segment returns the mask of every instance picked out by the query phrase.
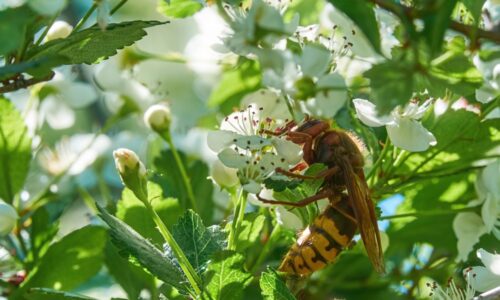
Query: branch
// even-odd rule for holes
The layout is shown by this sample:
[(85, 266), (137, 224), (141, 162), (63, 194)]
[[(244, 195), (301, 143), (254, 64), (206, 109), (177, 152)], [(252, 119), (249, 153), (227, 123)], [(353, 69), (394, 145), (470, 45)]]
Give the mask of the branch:
[[(453, 30), (463, 34), (468, 37), (476, 40), (481, 38), (490, 40), (495, 42), (500, 43), (500, 33), (493, 31), (488, 31), (472, 26), (457, 22), (452, 20), (450, 23), (449, 28)], [(401, 19), (413, 19), (418, 17), (419, 12), (409, 7), (385, 0), (367, 0), (377, 5), (381, 8), (387, 11), (391, 12), (397, 16)]]
[(10, 92), (29, 87), (29, 86), (42, 82), (51, 80), (54, 76), (55, 74), (56, 73), (52, 72), (50, 74), (44, 77), (40, 78), (23, 79), (23, 78), (16, 79), (13, 81), (9, 83), (7, 83), (0, 87), (0, 95), (4, 93)]

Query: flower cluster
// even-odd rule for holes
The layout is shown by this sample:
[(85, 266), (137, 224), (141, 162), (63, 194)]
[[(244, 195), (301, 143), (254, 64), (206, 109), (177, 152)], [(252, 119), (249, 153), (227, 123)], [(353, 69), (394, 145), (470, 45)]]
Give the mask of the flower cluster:
[[(287, 169), (300, 161), (301, 157), (301, 147), (280, 137), (270, 134), (280, 126), (285, 124), (288, 120), (273, 119), (272, 115), (282, 116), (283, 111), (280, 107), (284, 104), (284, 100), (269, 90), (260, 90), (246, 97), (242, 103), (257, 100), (255, 95), (262, 95), (267, 107), (261, 106), (257, 103), (248, 103), (246, 109), (232, 113), (223, 120), (218, 131), (210, 132), (208, 136), (208, 145), (214, 152), (218, 153), (218, 157), (225, 166), (237, 170), (236, 174), (243, 188), (250, 193), (259, 193), (262, 188), (261, 184), (267, 178), (274, 175), (277, 168)], [(220, 183), (221, 187), (228, 184)], [(274, 98), (274, 103), (268, 99)]]

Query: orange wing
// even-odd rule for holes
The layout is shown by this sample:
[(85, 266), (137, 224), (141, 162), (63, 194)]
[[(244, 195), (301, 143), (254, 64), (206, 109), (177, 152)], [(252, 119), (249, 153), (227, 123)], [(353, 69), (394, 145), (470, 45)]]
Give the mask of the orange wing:
[(384, 273), (385, 269), (381, 244), (380, 236), (374, 205), (370, 197), (368, 188), (361, 169), (361, 177), (355, 172), (348, 158), (343, 157), (337, 160), (343, 171), (344, 180), (347, 187), (349, 197), (357, 221), (361, 236), (365, 246), (368, 255), (377, 272)]

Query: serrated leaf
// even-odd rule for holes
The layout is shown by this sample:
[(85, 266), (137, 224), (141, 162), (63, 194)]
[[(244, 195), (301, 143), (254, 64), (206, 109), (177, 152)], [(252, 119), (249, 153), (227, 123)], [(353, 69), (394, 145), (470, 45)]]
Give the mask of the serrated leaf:
[(263, 228), (265, 223), (265, 216), (256, 212), (252, 213), (245, 214), (243, 221), (242, 221), (236, 244), (236, 252), (242, 253), (248, 248), (255, 244), (259, 239)]
[(327, 0), (331, 3), (337, 8), (349, 17), (361, 30), (367, 38), (370, 43), (377, 52), (381, 53), (381, 47), (380, 36), (378, 24), (377, 19), (376, 21), (373, 5), (367, 1), (351, 0)]
[(262, 295), (265, 300), (294, 300), (296, 299), (292, 293), (287, 287), (286, 285), (278, 276), (273, 270), (268, 269), (266, 272), (262, 273), (260, 280), (260, 286), (262, 291)]
[(261, 72), (257, 62), (246, 59), (242, 59), (238, 66), (233, 69), (228, 70), (224, 72), (219, 83), (212, 92), (208, 100), (208, 106), (215, 107), (227, 102), (231, 103), (236, 102), (236, 106), (238, 106), (240, 99), (245, 95), (251, 92), (258, 90), (261, 84)]
[[(119, 23), (109, 25), (105, 31), (101, 30), (97, 25), (77, 32), (72, 34), (66, 38), (53, 40), (46, 43), (40, 46), (32, 48), (27, 54), (27, 59), (31, 61), (47, 57), (58, 56), (67, 58), (66, 64), (91, 64), (96, 63), (116, 54), (118, 50), (130, 45), (137, 41), (146, 35), (145, 28), (165, 24), (165, 22), (153, 21), (132, 21)], [(50, 66), (55, 67), (56, 65)]]
[(31, 158), (31, 139), (28, 134), (27, 128), (20, 114), (10, 101), (0, 95), (0, 198), (11, 204), (15, 196), (23, 186), (28, 172)]
[(156, 247), (125, 223), (113, 216), (109, 214), (106, 210), (98, 205), (99, 215), (110, 227), (110, 233), (113, 244), (117, 247), (121, 255), (126, 257), (131, 256), (137, 260), (141, 265), (159, 279), (166, 283), (171, 285), (184, 292), (187, 290), (186, 285), (187, 280), (177, 265), (169, 258), (163, 255)]
[(451, 19), (451, 15), (458, 0), (439, 0), (437, 1), (428, 1), (430, 7), (426, 7), (426, 13), (422, 17), (424, 24), (424, 28), (423, 33), (428, 45), (430, 49), (431, 57), (434, 57), (441, 49), (444, 39), (445, 32), (448, 28)]
[(271, 189), (277, 192), (281, 192), (288, 188), (289, 189), (293, 189), (297, 187), (303, 181), (299, 180), (293, 180), (295, 179), (290, 180), (272, 179), (274, 178), (270, 177), (266, 179), (265, 178), (264, 183), (267, 189)]
[[(160, 249), (164, 242), (163, 238), (156, 227), (157, 227), (153, 220), (149, 216), (147, 210), (142, 202), (138, 200), (132, 191), (126, 188), (122, 191), (122, 196), (117, 205), (116, 217), (122, 220), (130, 226), (142, 236), (151, 241)], [(148, 182), (148, 197), (151, 204), (160, 217), (170, 229), (182, 214), (183, 211), (179, 204), (178, 200), (174, 198), (164, 198), (162, 188), (157, 184), (152, 182)]]
[[(221, 229), (217, 226), (210, 228), (205, 227), (200, 216), (191, 210), (188, 210), (178, 221), (178, 223), (173, 226), (172, 233), (173, 236), (185, 254), (188, 260), (198, 273), (200, 274), (204, 272), (210, 259), (214, 253), (221, 251), (224, 247), (225, 236), (221, 231)], [(167, 252), (169, 247), (167, 246)]]
[(18, 74), (24, 73), (28, 73), (36, 77), (42, 77), (45, 75), (50, 73), (52, 66), (62, 65), (69, 64), (69, 60), (67, 57), (59, 56), (51, 56), (49, 57), (42, 57), (38, 59), (34, 60), (11, 64), (0, 67), (0, 80), (10, 78)]
[(160, 0), (158, 3), (158, 11), (162, 13), (167, 16), (177, 18), (185, 18), (191, 16), (203, 8), (202, 2), (197, 0)]
[(78, 295), (78, 294), (60, 291), (44, 288), (33, 288), (28, 291), (24, 296), (27, 300), (95, 300), (95, 298), (88, 297), (83, 295)]
[(24, 41), (29, 24), (34, 20), (36, 16), (27, 6), (0, 11), (0, 40), (2, 41), (0, 44), (0, 57), (10, 53), (11, 53), (20, 48)]
[(128, 299), (139, 299), (142, 290), (149, 290), (150, 292), (154, 292), (156, 288), (155, 278), (149, 273), (139, 266), (134, 265), (118, 253), (118, 249), (110, 242), (108, 242), (105, 251), (105, 264), (110, 274), (128, 295)]
[(244, 263), (245, 259), (243, 255), (230, 251), (224, 251), (216, 254), (214, 257), (205, 274), (205, 278), (208, 283), (205, 287), (202, 295), (202, 299), (221, 300), (228, 299), (237, 300), (242, 298), (243, 290), (250, 282), (252, 275), (244, 271)]
[(380, 115), (388, 114), (395, 106), (407, 103), (412, 96), (414, 84), (413, 76), (414, 72), (413, 68), (404, 62), (396, 61), (388, 61), (383, 63), (375, 65), (369, 70), (364, 73), (364, 76), (370, 80), (370, 84), (372, 99), (376, 106)]
[(45, 287), (60, 290), (68, 290), (73, 289), (93, 276), (101, 269), (103, 261), (103, 254), (104, 248), (107, 238), (106, 229), (100, 226), (93, 226), (89, 225), (70, 233), (57, 242), (53, 243), (32, 271), (22, 285), (21, 291), (26, 291), (31, 288), (36, 287)]

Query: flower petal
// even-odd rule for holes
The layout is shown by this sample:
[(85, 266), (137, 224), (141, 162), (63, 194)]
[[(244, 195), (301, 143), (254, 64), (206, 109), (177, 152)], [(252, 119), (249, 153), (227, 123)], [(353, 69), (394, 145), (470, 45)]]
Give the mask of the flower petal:
[(491, 193), (496, 200), (500, 200), (500, 159), (496, 159), (496, 160), (485, 167), (481, 173), (481, 180), (487, 192)]
[(221, 162), (226, 166), (230, 168), (234, 168), (238, 169), (242, 168), (246, 165), (246, 161), (249, 159), (245, 156), (241, 156), (238, 152), (233, 149), (229, 148), (226, 148), (218, 154), (218, 156)]
[(71, 107), (76, 108), (82, 108), (87, 106), (97, 100), (97, 94), (95, 90), (91, 85), (82, 82), (78, 82), (62, 81), (58, 86), (60, 95)]
[(379, 127), (391, 123), (394, 119), (390, 116), (378, 116), (375, 105), (369, 101), (363, 99), (357, 98), (353, 100), (353, 102), (356, 110), (357, 116), (365, 125), (372, 127)]
[(219, 186), (224, 187), (232, 187), (238, 184), (239, 180), (237, 174), (237, 170), (233, 168), (228, 168), (220, 161), (216, 159), (212, 166), (211, 171), (211, 177)]
[(417, 121), (413, 120), (409, 118), (399, 118), (394, 124), (390, 124), (386, 126), (389, 137), (394, 145), (402, 149), (414, 152), (424, 151), (428, 149), (430, 145), (434, 145), (437, 143), (435, 138), (433, 134), (423, 127), (421, 123)]
[(303, 49), (299, 64), (304, 75), (311, 77), (319, 77), (324, 74), (329, 67), (331, 62), (331, 53), (324, 47), (320, 45), (307, 44)]
[(272, 138), (272, 142), (279, 156), (283, 157), (289, 165), (293, 165), (298, 163), (302, 158), (302, 148), (298, 145), (290, 141), (279, 138)]
[(234, 139), (240, 136), (236, 133), (230, 131), (224, 130), (219, 130), (217, 131), (209, 131), (207, 135), (207, 144), (209, 148), (215, 152), (219, 152), (233, 143)]
[(74, 111), (62, 101), (58, 100), (51, 95), (42, 102), (42, 109), (45, 114), (45, 119), (51, 128), (58, 130), (61, 129), (65, 129), (69, 128), (74, 125), (76, 117)]
[(241, 105), (247, 107), (250, 105), (254, 105), (259, 108), (262, 108), (260, 115), (260, 120), (265, 120), (266, 118), (279, 119), (283, 120), (291, 118), (290, 113), (286, 105), (285, 99), (280, 95), (275, 92), (268, 89), (262, 89), (255, 92), (249, 94), (244, 97), (241, 102)]
[(472, 212), (464, 212), (456, 215), (453, 221), (453, 229), (458, 240), (457, 246), (458, 252), (457, 261), (466, 261), (470, 252), (472, 251), (475, 244), (479, 242), (479, 238), (486, 233), (486, 229), (482, 220), (480, 216)]
[(253, 180), (249, 180), (249, 182), (243, 185), (242, 186), (243, 189), (248, 192), (254, 194), (258, 194), (262, 189), (262, 188), (261, 184)]
[(500, 213), (500, 202), (495, 199), (494, 199), (492, 194), (488, 193), (485, 201), (481, 209), (481, 215), (486, 228), (487, 232), (491, 232), (496, 222), (497, 218)]
[(470, 268), (472, 269), (468, 272), (472, 272), (473, 277), (470, 281), (470, 283), (474, 289), (480, 292), (485, 292), (493, 288), (497, 287), (500, 281), (500, 276), (491, 273), (487, 268), (480, 266)]
[(301, 219), (293, 213), (289, 211), (285, 208), (282, 206), (278, 206), (275, 211), (276, 213), (276, 219), (278, 223), (279, 224), (284, 227), (293, 230), (299, 230), (303, 228), (303, 225)]
[(481, 248), (476, 252), (477, 256), (482, 262), (485, 267), (493, 274), (500, 276), (500, 254), (492, 254), (488, 252)]

